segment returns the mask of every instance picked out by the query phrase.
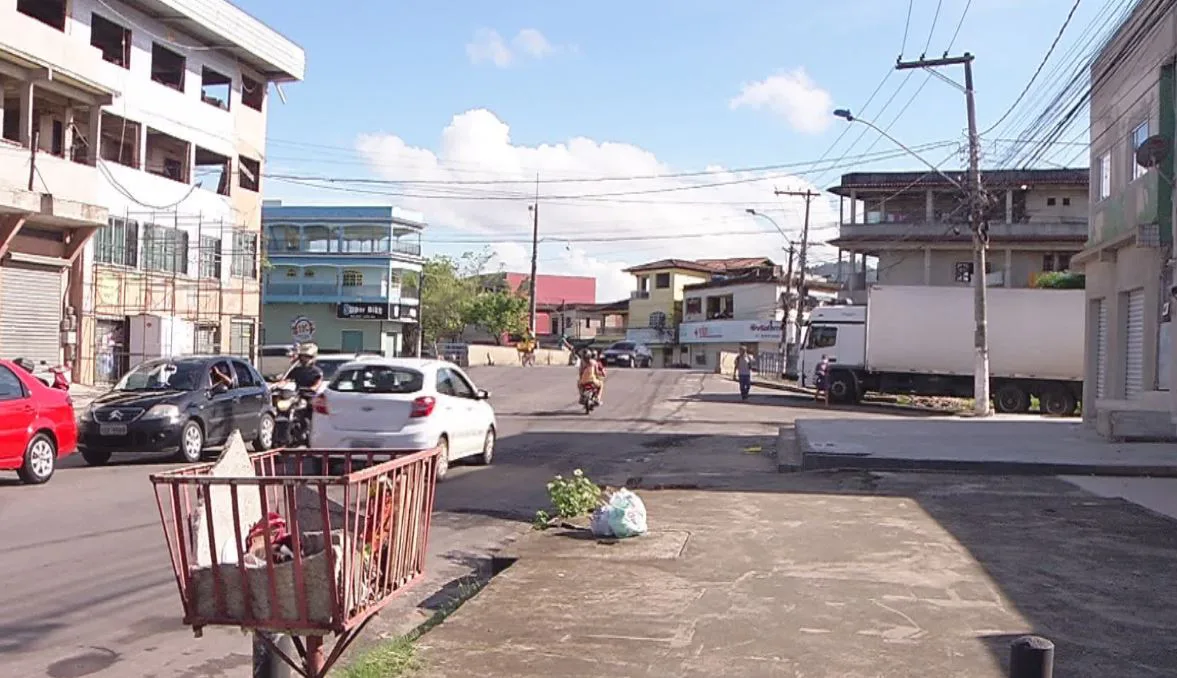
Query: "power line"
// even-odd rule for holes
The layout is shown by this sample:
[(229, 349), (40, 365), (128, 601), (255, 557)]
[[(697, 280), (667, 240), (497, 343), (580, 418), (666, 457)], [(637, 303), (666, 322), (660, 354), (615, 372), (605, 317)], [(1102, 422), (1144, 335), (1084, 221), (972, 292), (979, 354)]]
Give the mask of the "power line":
[(931, 44), (938, 21), (942, 7), (943, 0), (937, 0), (937, 3), (932, 23), (923, 53), (921, 55), (921, 59), (925, 56)]

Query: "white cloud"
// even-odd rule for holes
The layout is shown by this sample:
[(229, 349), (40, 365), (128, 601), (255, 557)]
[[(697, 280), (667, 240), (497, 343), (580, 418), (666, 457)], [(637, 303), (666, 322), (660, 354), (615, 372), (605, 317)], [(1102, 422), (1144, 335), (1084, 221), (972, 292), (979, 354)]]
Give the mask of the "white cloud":
[[(477, 249), (489, 244), (507, 269), (526, 272), (530, 265), (530, 214), (527, 208), (534, 196), (536, 172), (541, 177), (539, 270), (544, 273), (595, 276), (598, 281), (598, 300), (609, 301), (627, 297), (633, 280), (621, 270), (631, 265), (663, 258), (711, 258), (729, 256), (766, 256), (783, 263), (783, 238), (768, 222), (745, 213), (749, 206), (771, 215), (795, 240), (801, 228), (801, 199), (774, 197), (773, 188), (804, 190), (813, 187), (802, 179), (780, 173), (765, 175), (711, 168), (703, 175), (681, 176), (649, 152), (635, 145), (576, 137), (563, 142), (531, 146), (513, 145), (508, 125), (488, 110), (476, 109), (455, 116), (444, 129), (434, 149), (414, 147), (392, 134), (366, 134), (357, 139), (357, 148), (379, 178), (404, 183), (363, 187), (388, 193), (387, 201), (425, 214), (429, 223), (448, 232), (426, 234), (428, 248)], [(832, 223), (837, 214), (825, 200), (814, 201), (812, 240), (831, 238), (834, 231), (818, 227)]]
[(760, 81), (744, 84), (739, 94), (728, 102), (731, 109), (750, 108), (754, 110), (767, 110), (783, 118), (792, 127), (799, 132), (814, 134), (825, 131), (832, 123), (833, 100), (829, 92), (817, 85), (802, 67), (789, 71), (770, 76)]
[(552, 44), (542, 32), (533, 28), (523, 28), (511, 39), (510, 44), (495, 30), (481, 27), (475, 33), (471, 42), (466, 45), (466, 52), (472, 64), (479, 65), (485, 63), (490, 63), (499, 68), (507, 68), (521, 59), (540, 60), (569, 48)]
[(514, 55), (498, 32), (490, 29), (482, 28), (476, 31), (472, 41), (466, 45), (466, 52), (472, 64), (480, 64), (488, 61), (500, 68), (508, 67), (512, 63)]

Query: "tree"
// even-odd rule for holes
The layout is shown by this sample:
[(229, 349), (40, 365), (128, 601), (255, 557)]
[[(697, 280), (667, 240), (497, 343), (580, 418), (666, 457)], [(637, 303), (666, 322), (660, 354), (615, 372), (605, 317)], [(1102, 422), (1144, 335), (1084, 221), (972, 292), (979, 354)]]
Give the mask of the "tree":
[(489, 248), (475, 252), (467, 252), (456, 258), (444, 255), (437, 255), (427, 260), (423, 265), (422, 276), (408, 275), (404, 281), (407, 286), (419, 288), (420, 293), (420, 320), (424, 343), (430, 344), (439, 341), (457, 339), (470, 322), (469, 317), (469, 306), (482, 290), (480, 280), (494, 254)]
[(527, 327), (526, 316), (528, 309), (528, 302), (526, 298), (500, 291), (481, 292), (471, 300), (465, 308), (467, 322), (487, 332), (499, 342), (504, 334), (521, 333)]
[(1085, 289), (1085, 275), (1071, 272), (1048, 272), (1038, 276), (1033, 287), (1051, 289)]

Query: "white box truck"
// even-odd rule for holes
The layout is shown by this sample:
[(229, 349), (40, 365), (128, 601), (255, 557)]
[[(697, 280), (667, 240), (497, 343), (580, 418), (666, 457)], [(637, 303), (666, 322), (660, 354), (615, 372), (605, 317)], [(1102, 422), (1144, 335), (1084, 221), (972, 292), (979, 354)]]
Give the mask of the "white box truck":
[[(830, 360), (829, 398), (841, 402), (857, 402), (865, 393), (972, 398), (974, 390), (975, 348), (974, 290), (968, 287), (906, 286), (873, 286), (868, 292), (867, 305), (819, 306), (811, 315), (801, 353), (801, 373), (810, 385), (817, 365), (825, 355)], [(1032, 397), (1038, 399), (1041, 411), (1054, 415), (1074, 415), (1081, 401), (1084, 364), (1085, 293), (1081, 290), (988, 288), (988, 337), (991, 389), (996, 411), (1021, 414), (1030, 410)]]

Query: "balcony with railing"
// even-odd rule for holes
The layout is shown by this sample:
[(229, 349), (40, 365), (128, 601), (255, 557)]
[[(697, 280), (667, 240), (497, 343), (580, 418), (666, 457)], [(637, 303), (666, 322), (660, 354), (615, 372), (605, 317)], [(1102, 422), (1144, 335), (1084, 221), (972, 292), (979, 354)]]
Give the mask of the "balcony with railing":
[(386, 269), (371, 267), (346, 268), (329, 266), (286, 266), (278, 265), (268, 273), (264, 289), (265, 301), (275, 303), (325, 303), (358, 302), (388, 303), (397, 302), (415, 302), (419, 300), (419, 292), (415, 282), (390, 275)]
[(266, 226), (267, 252), (272, 255), (282, 256), (323, 255), (359, 255), (416, 258), (421, 256), (420, 230), (392, 224), (376, 224), (359, 223), (335, 225), (309, 224), (270, 224)]

